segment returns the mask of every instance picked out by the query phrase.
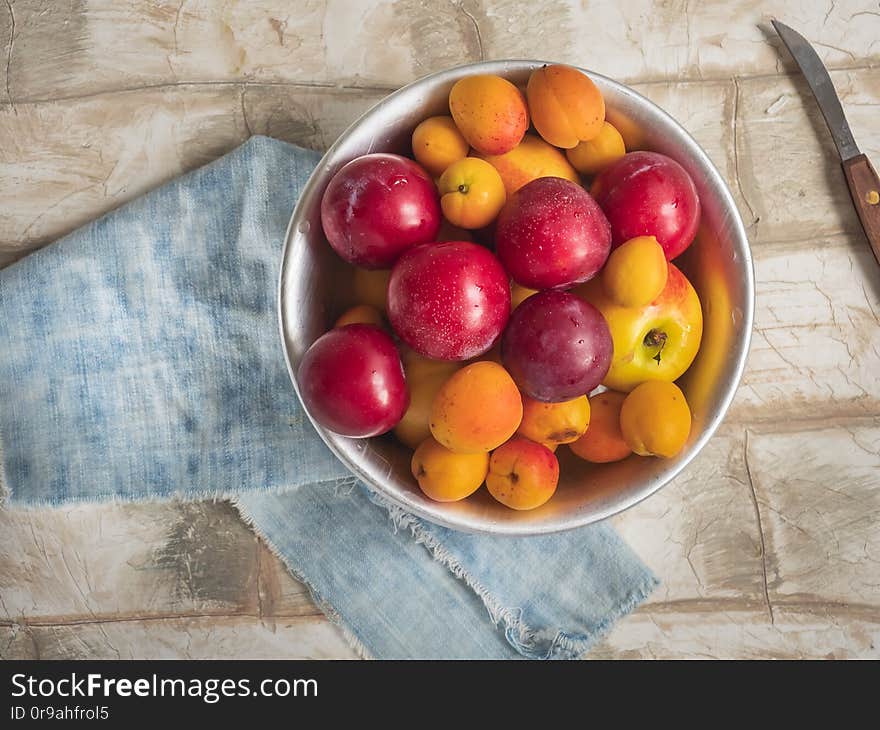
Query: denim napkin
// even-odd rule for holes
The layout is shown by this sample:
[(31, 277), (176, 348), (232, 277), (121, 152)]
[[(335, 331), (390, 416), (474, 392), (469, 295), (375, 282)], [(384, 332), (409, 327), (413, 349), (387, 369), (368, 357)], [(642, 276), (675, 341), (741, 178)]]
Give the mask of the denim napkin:
[(634, 608), (656, 586), (656, 579), (606, 523), (546, 537), (516, 538), (479, 536), (441, 529), (385, 503), (352, 477), (321, 442), (303, 413), (288, 378), (278, 333), (275, 299), (282, 241), (293, 205), (320, 155), (278, 141), (256, 136), (232, 153), (152, 192), (0, 272), (0, 493), (13, 508), (55, 506), (105, 500), (228, 498), (296, 576), (308, 584), (316, 601), (362, 655), (379, 658), (572, 658), (582, 655), (617, 618)]

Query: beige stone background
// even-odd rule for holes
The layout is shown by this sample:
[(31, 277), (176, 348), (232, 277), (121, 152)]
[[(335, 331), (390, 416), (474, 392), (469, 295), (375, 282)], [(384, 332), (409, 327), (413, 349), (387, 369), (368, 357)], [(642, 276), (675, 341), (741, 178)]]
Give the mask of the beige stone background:
[[(880, 2), (806, 0), (703, 2), (696, 0), (442, 1), (148, 2), (3, 0), (0, 8), (0, 266), (186, 170), (202, 165), (258, 132), (320, 149), (385, 93), (431, 71), (477, 59), (536, 58), (579, 64), (629, 83), (667, 109), (698, 139), (725, 175), (749, 227), (757, 275), (757, 321), (748, 369), (732, 410), (717, 436), (681, 478), (613, 522), (664, 582), (648, 603), (616, 626), (592, 657), (879, 657), (880, 645), (880, 275), (854, 214), (831, 142), (813, 101), (768, 25), (776, 16), (811, 39), (829, 69), (861, 148), (880, 162)], [(45, 512), (0, 512), (0, 657), (351, 657), (353, 653), (296, 582), (225, 503), (86, 506)]]

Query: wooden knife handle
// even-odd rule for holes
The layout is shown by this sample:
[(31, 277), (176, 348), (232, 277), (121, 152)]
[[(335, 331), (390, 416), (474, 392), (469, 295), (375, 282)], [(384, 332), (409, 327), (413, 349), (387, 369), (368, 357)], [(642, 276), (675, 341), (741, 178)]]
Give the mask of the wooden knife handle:
[(842, 163), (844, 172), (853, 202), (876, 259), (880, 265), (880, 179), (865, 154), (861, 154)]

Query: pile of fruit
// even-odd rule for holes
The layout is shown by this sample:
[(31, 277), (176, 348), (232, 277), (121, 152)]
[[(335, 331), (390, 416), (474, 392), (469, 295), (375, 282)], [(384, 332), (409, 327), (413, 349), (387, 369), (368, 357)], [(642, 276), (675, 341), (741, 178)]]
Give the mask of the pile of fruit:
[(341, 168), (331, 180), (321, 201), (324, 236), (338, 255), (355, 267), (353, 290), (356, 303), (305, 354), (297, 374), (304, 403), (314, 418), (329, 430), (348, 437), (371, 437), (393, 430), (400, 442), (413, 449), (412, 474), (427, 497), (441, 501), (463, 500), (485, 483), (493, 498), (513, 509), (533, 509), (553, 497), (560, 474), (555, 449), (565, 443), (579, 458), (602, 464), (635, 455), (672, 457), (682, 449), (690, 433), (691, 413), (682, 391), (674, 384), (696, 357), (702, 333), (701, 302), (687, 278), (670, 260), (682, 253), (696, 237), (701, 205), (688, 172), (670, 158), (648, 151), (627, 152), (621, 134), (607, 120), (601, 92), (588, 76), (568, 66), (545, 66), (533, 72), (524, 91), (500, 76), (478, 75), (462, 78), (450, 89), (449, 115), (427, 118), (412, 132), (412, 159), (387, 153), (363, 155)]

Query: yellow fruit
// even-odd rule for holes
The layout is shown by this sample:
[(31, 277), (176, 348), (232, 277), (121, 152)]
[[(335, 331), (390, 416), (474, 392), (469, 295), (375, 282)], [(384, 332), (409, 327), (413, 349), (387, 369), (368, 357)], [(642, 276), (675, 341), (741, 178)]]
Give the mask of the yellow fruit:
[(600, 130), (597, 136), (590, 140), (581, 142), (574, 148), (566, 150), (566, 154), (570, 163), (581, 173), (587, 175), (596, 175), (612, 163), (626, 154), (626, 148), (623, 138), (616, 128), (606, 121)]
[(700, 300), (695, 290), (682, 272), (673, 263), (668, 263), (668, 275), (666, 285), (660, 295), (647, 306), (635, 308), (622, 306), (611, 299), (605, 291), (601, 278), (596, 277), (572, 290), (574, 294), (582, 297), (599, 310), (607, 322), (613, 340), (613, 357), (611, 367), (601, 383), (610, 389), (628, 392), (641, 382), (660, 379), (675, 382), (690, 366), (699, 350), (703, 329), (703, 320)]
[(375, 307), (365, 304), (352, 307), (339, 317), (334, 326), (339, 327), (359, 323), (370, 324), (383, 327), (384, 323), (382, 315)]
[(472, 153), (493, 165), (500, 175), (505, 185), (508, 197), (529, 182), (541, 177), (560, 177), (579, 184), (580, 180), (577, 172), (560, 150), (533, 134), (525, 134), (520, 143), (504, 154), (494, 154)]
[(587, 430), (590, 420), (590, 403), (585, 395), (565, 402), (549, 403), (536, 400), (523, 393), (523, 417), (517, 433), (531, 440), (545, 445), (570, 443), (577, 440)]
[(468, 144), (450, 116), (437, 116), (426, 119), (417, 126), (412, 135), (412, 148), (415, 159), (434, 177), (440, 176), (453, 163), (467, 156), (469, 149)]
[(500, 175), (492, 165), (482, 159), (472, 157), (462, 159), (450, 165), (440, 177), (439, 184), (442, 211), (447, 220), (454, 225), (467, 229), (482, 228), (490, 224), (497, 216), (506, 202), (506, 191)]
[(455, 453), (447, 449), (429, 436), (416, 450), (411, 461), (411, 470), (421, 489), (429, 498), (443, 502), (457, 501), (466, 498), (480, 487), (487, 476), (490, 458), (488, 452), (467, 454)]
[(625, 307), (643, 307), (654, 301), (665, 288), (668, 275), (668, 266), (664, 251), (654, 236), (641, 236), (628, 240), (612, 251), (601, 273), (602, 283), (606, 293), (616, 303)]
[(404, 345), (401, 349), (401, 360), (404, 368), (410, 399), (409, 405), (402, 419), (394, 428), (394, 434), (401, 442), (410, 448), (414, 449), (430, 436), (430, 417), (433, 401), (442, 386), (462, 365), (458, 362), (435, 360), (425, 357)]
[(407, 375), (407, 384), (410, 396), (409, 405), (403, 417), (394, 428), (394, 434), (403, 443), (410, 448), (414, 449), (431, 435), (430, 428), (430, 417), (432, 405), (437, 393), (443, 385), (450, 378), (451, 373), (436, 372), (415, 379)]
[(461, 362), (438, 360), (425, 357), (403, 344), (400, 348), (402, 362), (408, 384), (428, 377), (441, 376), (447, 378), (462, 367)]
[(362, 303), (369, 304), (384, 313), (386, 309), (387, 289), (390, 276), (390, 270), (368, 270), (356, 267), (352, 284), (354, 300)]
[(680, 452), (689, 437), (691, 425), (691, 414), (684, 395), (680, 389), (673, 383), (662, 381), (646, 381), (635, 388), (624, 400), (620, 413), (620, 426), (623, 437), (629, 447), (636, 453), (643, 456), (652, 455), (671, 458)]
[(537, 293), (537, 290), (530, 289), (522, 286), (512, 281), (511, 284), (511, 311), (520, 305), (524, 300)]

